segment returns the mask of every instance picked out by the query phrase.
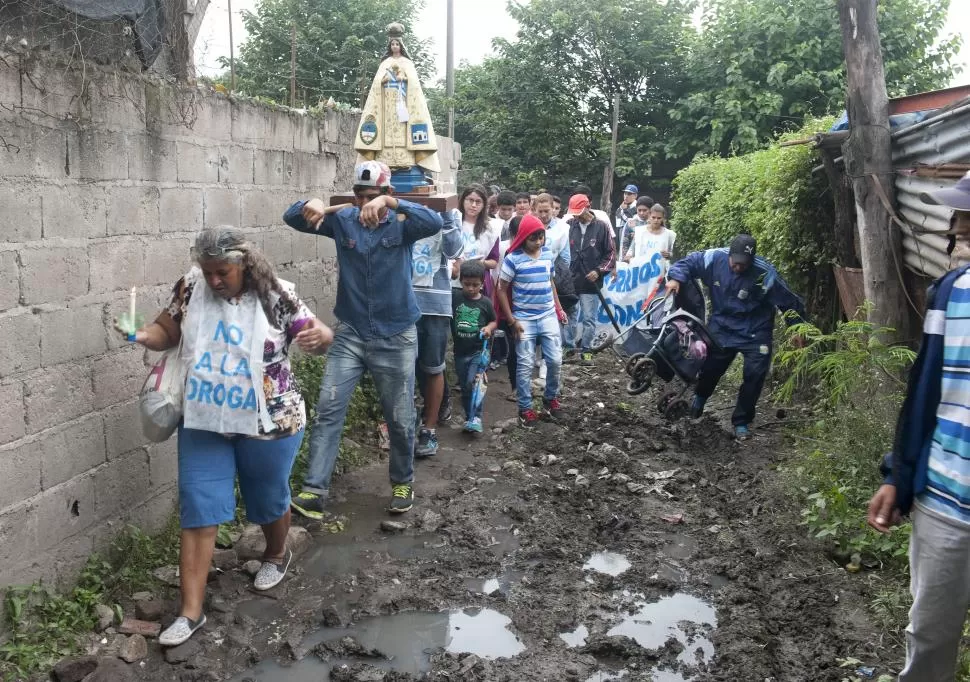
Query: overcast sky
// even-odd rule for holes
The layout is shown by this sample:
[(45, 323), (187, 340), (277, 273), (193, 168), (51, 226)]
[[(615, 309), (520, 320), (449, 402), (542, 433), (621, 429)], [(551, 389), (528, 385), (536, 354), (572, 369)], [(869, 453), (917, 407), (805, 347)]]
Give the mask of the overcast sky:
[[(506, 14), (506, 0), (455, 0), (455, 65), (465, 61), (476, 63), (491, 52), (491, 40), (497, 37), (514, 38), (517, 24)], [(201, 75), (213, 75), (222, 71), (216, 58), (229, 55), (228, 22), (228, 0), (211, 0), (196, 47), (196, 64)], [(446, 39), (446, 0), (426, 0), (426, 5), (414, 29), (419, 36), (432, 39), (439, 78), (444, 76)], [(953, 84), (970, 84), (970, 0), (951, 0), (951, 8), (946, 31), (952, 33), (962, 32), (964, 45), (957, 61), (963, 66), (963, 73), (956, 77)], [(240, 15), (242, 10), (254, 10), (257, 0), (233, 0), (233, 23), (234, 41), (237, 46), (246, 38)]]

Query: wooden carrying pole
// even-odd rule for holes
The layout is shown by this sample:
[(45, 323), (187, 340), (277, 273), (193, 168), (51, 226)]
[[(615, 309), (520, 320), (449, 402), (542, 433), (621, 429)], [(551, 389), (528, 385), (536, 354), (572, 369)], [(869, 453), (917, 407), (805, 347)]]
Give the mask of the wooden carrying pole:
[(874, 305), (869, 320), (877, 325), (895, 329), (888, 341), (909, 340), (909, 316), (901, 269), (897, 266), (901, 261), (901, 236), (879, 198), (876, 183), (880, 184), (892, 200), (894, 196), (889, 119), (889, 107), (877, 20), (877, 0), (839, 0), (838, 4), (847, 72), (847, 105), (850, 135), (843, 146), (846, 173), (853, 181), (866, 299)]

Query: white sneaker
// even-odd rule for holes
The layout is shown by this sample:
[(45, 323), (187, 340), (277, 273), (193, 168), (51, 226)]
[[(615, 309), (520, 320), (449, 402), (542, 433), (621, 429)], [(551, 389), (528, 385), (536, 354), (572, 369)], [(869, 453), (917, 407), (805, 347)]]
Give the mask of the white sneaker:
[(540, 380), (545, 381), (547, 374), (547, 366), (544, 362), (539, 366), (538, 377)]
[(180, 616), (164, 631), (159, 636), (158, 642), (162, 646), (170, 647), (181, 645), (191, 638), (194, 633), (206, 624), (206, 617), (203, 613), (198, 620), (193, 622), (188, 618), (184, 616)]
[(285, 553), (283, 563), (277, 564), (272, 562), (264, 561), (261, 566), (254, 580), (254, 590), (263, 591), (273, 588), (281, 582), (285, 575), (292, 557), (292, 552), (287, 548)]

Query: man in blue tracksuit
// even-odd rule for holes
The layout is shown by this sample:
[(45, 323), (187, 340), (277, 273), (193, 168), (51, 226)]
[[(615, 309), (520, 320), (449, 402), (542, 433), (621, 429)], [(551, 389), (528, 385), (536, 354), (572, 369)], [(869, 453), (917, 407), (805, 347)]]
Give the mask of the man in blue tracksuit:
[(795, 312), (800, 318), (805, 314), (802, 300), (792, 292), (771, 264), (756, 255), (756, 241), (751, 235), (741, 234), (733, 239), (729, 247), (693, 253), (673, 265), (669, 271), (667, 289), (670, 294), (679, 292), (681, 285), (689, 281), (699, 279), (706, 285), (710, 293), (712, 312), (709, 329), (719, 348), (711, 348), (700, 373), (691, 410), (693, 419), (701, 416), (706, 402), (739, 352), (744, 358), (743, 380), (732, 419), (736, 437), (743, 440), (750, 436), (750, 425), (754, 418), (757, 403), (770, 368), (775, 309)]
[[(935, 282), (928, 292), (923, 337), (919, 353), (909, 376), (907, 394), (899, 415), (892, 453), (883, 462), (884, 483), (870, 501), (867, 522), (884, 533), (904, 515), (910, 514), (913, 524), (909, 550), (912, 602), (906, 636), (906, 663), (898, 678), (900, 682), (953, 682), (962, 632), (970, 603), (970, 370), (970, 265), (951, 271)], [(952, 209), (948, 253), (965, 261), (970, 239), (970, 172), (952, 188), (920, 194), (924, 202)]]

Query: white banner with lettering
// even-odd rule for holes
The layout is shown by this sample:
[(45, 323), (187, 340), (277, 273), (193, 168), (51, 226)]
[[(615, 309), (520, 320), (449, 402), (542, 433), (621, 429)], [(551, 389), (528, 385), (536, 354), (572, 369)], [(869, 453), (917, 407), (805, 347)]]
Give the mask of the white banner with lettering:
[[(667, 262), (658, 250), (638, 257), (628, 263), (618, 262), (615, 278), (612, 274), (605, 277), (602, 292), (604, 298), (621, 330), (625, 331), (636, 322), (641, 315), (643, 305), (659, 287), (664, 286), (663, 281), (667, 268)], [(616, 332), (602, 304), (597, 306), (597, 333), (603, 330), (609, 330), (614, 336)]]

